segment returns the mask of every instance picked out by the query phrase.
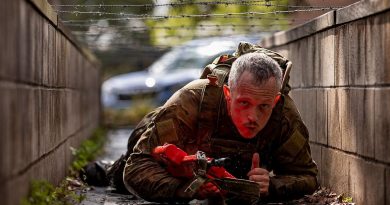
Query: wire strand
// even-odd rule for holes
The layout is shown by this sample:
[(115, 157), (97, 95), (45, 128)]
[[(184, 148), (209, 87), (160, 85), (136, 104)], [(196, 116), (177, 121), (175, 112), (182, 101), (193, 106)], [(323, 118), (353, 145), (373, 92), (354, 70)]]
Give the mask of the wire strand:
[(126, 19), (157, 19), (180, 18), (193, 18), (208, 17), (206, 18), (213, 17), (226, 17), (230, 16), (251, 15), (253, 16), (256, 15), (281, 14), (301, 12), (311, 12), (331, 10), (335, 10), (335, 8), (326, 7), (328, 8), (323, 7), (325, 8), (311, 8), (305, 9), (283, 10), (278, 10), (266, 12), (258, 12), (254, 11), (246, 12), (226, 13), (208, 14), (193, 14), (171, 15), (164, 15), (158, 16), (160, 15), (138, 14), (133, 14), (121, 12), (119, 13), (115, 12), (87, 11), (71, 11), (65, 10), (61, 11), (57, 10), (58, 13), (68, 13), (76, 15), (83, 14), (92, 14), (101, 16), (104, 15), (111, 15), (126, 16), (125, 20)]
[[(86, 27), (90, 28), (90, 27), (99, 29), (103, 30), (104, 29), (119, 29), (123, 28), (128, 29), (141, 29), (150, 30), (154, 29), (167, 30), (182, 29), (189, 30), (195, 28), (193, 27), (189, 27), (188, 25), (166, 26), (103, 26), (95, 24), (76, 24), (68, 23), (67, 26), (76, 27)], [(275, 22), (270, 25), (248, 24), (221, 24), (223, 25), (215, 24), (202, 24), (196, 25), (195, 29), (196, 28), (221, 28), (225, 27), (242, 28), (246, 28), (265, 27), (282, 26), (286, 25), (287, 26), (293, 25), (293, 23), (277, 22)]]
[[(243, 33), (225, 34), (211, 34), (193, 35), (189, 35), (177, 34), (171, 35), (173, 34), (162, 35), (158, 35), (155, 37), (162, 38), (186, 38), (193, 37), (191, 38), (208, 37), (234, 37), (238, 35), (243, 35), (250, 36), (255, 34), (244, 33), (243, 31)], [(76, 36), (97, 36), (102, 35), (97, 33), (95, 34), (90, 34), (86, 35), (83, 33), (77, 34), (79, 33), (72, 33)], [(261, 33), (259, 32), (269, 33), (278, 31), (280, 30), (260, 30), (262, 31), (252, 32), (255, 33)], [(132, 38), (137, 39), (142, 39), (149, 38), (149, 36), (141, 35), (139, 36), (132, 36)], [(113, 33), (110, 34), (118, 34), (113, 32)]]
[(212, 1), (192, 2), (177, 2), (173, 3), (155, 4), (91, 4), (87, 5), (77, 4), (63, 4), (53, 5), (51, 6), (58, 7), (81, 7), (79, 8), (88, 7), (96, 7), (100, 8), (107, 7), (120, 7), (124, 8), (129, 7), (167, 7), (165, 6), (174, 7), (192, 5), (251, 5), (263, 2), (269, 2), (272, 0), (249, 0), (245, 1), (233, 2), (225, 1)]
[[(212, 1), (188, 2), (181, 0), (175, 3), (153, 4), (93, 4), (95, 5), (67, 4), (53, 5), (59, 14), (86, 15), (94, 15), (87, 19), (77, 20), (63, 19), (63, 23), (68, 26), (74, 28), (78, 27), (80, 28), (85, 27), (98, 29), (98, 32), (84, 31), (81, 29), (72, 32), (75, 36), (87, 42), (92, 45), (98, 44), (97, 40), (100, 35), (107, 34), (113, 35), (113, 39), (124, 40), (125, 36), (129, 32), (134, 32), (138, 35), (132, 35), (131, 38), (138, 39), (145, 39), (151, 37), (140, 32), (153, 29), (158, 29), (171, 30), (175, 29), (180, 30), (206, 30), (210, 32), (203, 32), (205, 35), (156, 35), (155, 38), (166, 38), (189, 39), (200, 37), (225, 36), (243, 35), (237, 32), (247, 31), (247, 33), (254, 32), (274, 32), (278, 31), (285, 25), (289, 26), (309, 20), (305, 18), (291, 18), (285, 17), (285, 14), (304, 12), (313, 12), (335, 10), (341, 7), (327, 7), (315, 6), (293, 5), (285, 5), (279, 4), (279, 1), (271, 0), (251, 0), (229, 1)], [(117, 25), (111, 26), (105, 26), (93, 24), (103, 20), (108, 21), (128, 21), (135, 19), (142, 20), (152, 19), (153, 20), (179, 19), (182, 18), (239, 18), (267, 20), (274, 21), (267, 25), (265, 20), (263, 25), (253, 24), (225, 24), (221, 25), (215, 24), (200, 24), (195, 27), (189, 27), (185, 25), (167, 26), (121, 26)], [(143, 7), (147, 9), (158, 7), (182, 7), (189, 5), (221, 5), (230, 6), (234, 5), (257, 6), (263, 6), (267, 8), (271, 8), (276, 10), (264, 12), (256, 11), (224, 13), (188, 14), (174, 15), (162, 15), (136, 14), (124, 12), (126, 8), (139, 8)], [(209, 34), (214, 29), (218, 31), (235, 31), (234, 34), (217, 34), (219, 35)], [(118, 12), (105, 11), (108, 8), (123, 8)], [(70, 15), (60, 15), (60, 18), (71, 17)], [(107, 18), (110, 15), (120, 18)], [(87, 11), (80, 8), (91, 8)], [(71, 8), (75, 10), (65, 10)]]
[(324, 9), (329, 10), (341, 8), (336, 6), (332, 7), (332, 6), (328, 7), (318, 6), (295, 5), (285, 5), (275, 4), (271, 3), (272, 0), (255, 0), (251, 1), (246, 1), (232, 2), (222, 1), (200, 2), (189, 2), (185, 3), (181, 2), (176, 3), (156, 4), (90, 4), (92, 5), (73, 4), (51, 5), (54, 7), (63, 7), (86, 8), (90, 7), (94, 8), (117, 7), (125, 8), (136, 7), (143, 7), (147, 8), (168, 6), (171, 7), (178, 7), (190, 5), (224, 5), (228, 6), (233, 5), (257, 6), (276, 7), (284, 7), (289, 9), (291, 8), (295, 8), (318, 9)]
[[(297, 19), (302, 21), (306, 20), (310, 20), (304, 18), (300, 19), (296, 18), (270, 17), (262, 17), (259, 15), (263, 15), (274, 14), (272, 15), (282, 14), (282, 12), (274, 11), (275, 12), (257, 13), (251, 12), (241, 13), (241, 16), (239, 13), (219, 14), (207, 14), (191, 15), (169, 16), (158, 16), (138, 15), (133, 17), (117, 18), (106, 18), (96, 19), (74, 20), (64, 20), (61, 22), (66, 23), (74, 23), (91, 22), (95, 22), (103, 20), (110, 21), (119, 21), (132, 20), (139, 19), (137, 20), (147, 19), (162, 20), (172, 18), (245, 18), (252, 19), (273, 20), (282, 20), (293, 21), (291, 22), (297, 21)], [(287, 13), (291, 13), (293, 12), (289, 12)], [(288, 12), (283, 12), (286, 13)]]

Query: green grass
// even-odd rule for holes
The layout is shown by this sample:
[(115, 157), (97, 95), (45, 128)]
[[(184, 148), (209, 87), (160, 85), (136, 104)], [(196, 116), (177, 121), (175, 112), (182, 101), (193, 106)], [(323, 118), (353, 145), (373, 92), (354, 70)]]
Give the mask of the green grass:
[(35, 180), (31, 182), (30, 191), (29, 197), (22, 199), (21, 205), (69, 205), (78, 204), (86, 197), (82, 194), (78, 194), (72, 189), (71, 189), (68, 181), (64, 180), (59, 186), (55, 187), (50, 183), (46, 181), (42, 180)]
[(91, 138), (88, 139), (83, 142), (78, 149), (72, 148), (71, 146), (72, 153), (74, 157), (74, 160), (71, 165), (70, 170), (70, 175), (73, 176), (77, 175), (78, 172), (86, 165), (91, 161), (95, 159), (101, 152), (103, 147), (106, 140), (105, 135), (106, 137), (106, 130), (103, 128), (97, 128), (94, 132)]
[(128, 126), (132, 127), (137, 125), (145, 115), (157, 107), (150, 102), (145, 100), (138, 100), (140, 101), (135, 101), (132, 106), (127, 108), (118, 110), (112, 109), (104, 109), (103, 114), (104, 119), (103, 121), (105, 126), (110, 127), (115, 127)]
[[(74, 184), (70, 183), (77, 177), (80, 170), (97, 156), (101, 153), (103, 147), (105, 142), (106, 130), (102, 128), (97, 128), (94, 132), (91, 137), (83, 142), (78, 149), (72, 148), (71, 149), (74, 156), (74, 160), (69, 168), (69, 177), (64, 180), (57, 186), (55, 186), (49, 182), (44, 180), (32, 180), (30, 186), (30, 191), (28, 196), (21, 201), (21, 205), (67, 205), (78, 204), (86, 197), (82, 194), (79, 194), (74, 191)], [(81, 183), (80, 186), (84, 186)]]

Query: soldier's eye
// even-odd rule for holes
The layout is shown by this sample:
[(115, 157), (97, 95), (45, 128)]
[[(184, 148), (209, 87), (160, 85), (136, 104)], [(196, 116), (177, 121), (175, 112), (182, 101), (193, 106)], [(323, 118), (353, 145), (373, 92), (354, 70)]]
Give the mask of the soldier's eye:
[(268, 104), (262, 104), (260, 105), (261, 109), (266, 110), (270, 108), (272, 106)]
[(242, 106), (248, 106), (249, 104), (249, 102), (247, 101), (239, 101), (239, 105)]

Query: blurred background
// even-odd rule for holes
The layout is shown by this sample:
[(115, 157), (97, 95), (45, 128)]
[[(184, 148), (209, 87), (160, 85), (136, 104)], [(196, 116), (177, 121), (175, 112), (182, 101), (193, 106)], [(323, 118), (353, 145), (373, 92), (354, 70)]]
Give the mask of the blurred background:
[(82, 44), (92, 50), (102, 64), (102, 89), (101, 95), (104, 119), (104, 124), (108, 126), (130, 126), (135, 124), (148, 112), (152, 109), (163, 104), (176, 90), (192, 80), (197, 79), (204, 66), (211, 63), (213, 59), (220, 55), (233, 53), (240, 40), (258, 44), (262, 38), (281, 30), (285, 30), (304, 23), (324, 13), (355, 2), (355, 0), (336, 0), (332, 1), (316, 0), (239, 0), (235, 1), (185, 0), (135, 0), (131, 1), (121, 0), (75, 0), (71, 1), (49, 0), (62, 22), (78, 40)]
[[(0, 165), (0, 197), (5, 205), (17, 204), (21, 198), (28, 195), (28, 183), (40, 178), (58, 186), (69, 173), (69, 165), (76, 164), (78, 168), (83, 166), (78, 159), (87, 164), (85, 152), (76, 152), (74, 148), (95, 152), (89, 140), (93, 136), (108, 137), (108, 150), (115, 151), (115, 155), (108, 155), (113, 159), (125, 152), (127, 139), (133, 128), (146, 113), (157, 106), (161, 105), (178, 89), (190, 81), (198, 78), (203, 68), (219, 55), (233, 53), (240, 41), (248, 41), (279, 52), (293, 62), (293, 69), (291, 73), (291, 94), (309, 131), (312, 155), (318, 166), (320, 184), (352, 197), (357, 204), (390, 204), (390, 157), (388, 153), (390, 112), (390, 69), (387, 54), (390, 49), (390, 0), (236, 0), (165, 0), (133, 1), (117, 0), (4, 0), (0, 7), (0, 46), (3, 50), (0, 55), (0, 133), (2, 139)], [(107, 135), (99, 129), (103, 123), (111, 129)], [(107, 144), (100, 139), (95, 145)]]

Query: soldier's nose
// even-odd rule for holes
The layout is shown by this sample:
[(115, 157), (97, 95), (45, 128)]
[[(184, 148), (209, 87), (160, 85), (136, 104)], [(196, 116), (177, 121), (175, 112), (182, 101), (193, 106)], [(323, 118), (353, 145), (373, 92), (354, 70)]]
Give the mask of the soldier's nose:
[(249, 114), (247, 117), (249, 122), (252, 123), (257, 122), (257, 117), (254, 115)]

